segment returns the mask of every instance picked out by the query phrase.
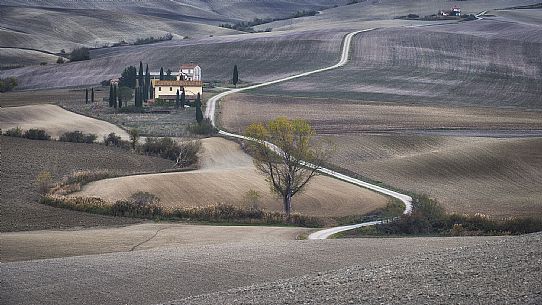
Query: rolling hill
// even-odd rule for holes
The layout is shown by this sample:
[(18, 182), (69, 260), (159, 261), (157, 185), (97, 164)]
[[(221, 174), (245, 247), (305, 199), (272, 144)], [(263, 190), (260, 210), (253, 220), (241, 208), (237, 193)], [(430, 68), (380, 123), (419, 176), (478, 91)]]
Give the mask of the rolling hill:
[[(282, 203), (280, 199), (270, 193), (269, 186), (262, 175), (256, 172), (250, 157), (242, 151), (237, 143), (220, 138), (210, 138), (204, 140), (204, 151), (201, 157), (201, 168), (195, 171), (120, 177), (93, 182), (83, 187), (82, 191), (73, 194), (70, 196), (98, 197), (111, 201), (127, 198), (139, 191), (149, 192), (159, 197), (162, 205), (166, 207), (189, 207), (214, 205), (223, 203), (246, 207), (249, 203), (242, 197), (250, 190), (256, 190), (261, 196), (258, 206), (267, 210), (282, 211)], [(388, 198), (374, 192), (325, 176), (317, 176), (304, 193), (296, 196), (293, 200), (293, 212), (314, 216), (335, 217), (365, 214), (386, 205)]]

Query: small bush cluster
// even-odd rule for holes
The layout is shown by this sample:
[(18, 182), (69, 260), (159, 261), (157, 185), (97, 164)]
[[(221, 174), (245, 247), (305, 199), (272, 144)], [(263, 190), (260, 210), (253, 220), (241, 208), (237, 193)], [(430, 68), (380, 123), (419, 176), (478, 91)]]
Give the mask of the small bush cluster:
[(61, 182), (49, 190), (49, 194), (58, 195), (66, 195), (80, 190), (82, 186), (91, 182), (104, 179), (119, 176), (115, 173), (107, 170), (97, 170), (93, 171), (87, 170), (82, 171), (77, 171), (71, 174), (64, 177)]
[(194, 141), (188, 141), (180, 144), (180, 151), (176, 161), (176, 165), (180, 167), (186, 167), (191, 165), (197, 163), (198, 159), (198, 155), (202, 148), (202, 144), (200, 140), (196, 140)]
[(140, 146), (140, 149), (144, 154), (149, 155), (159, 156), (166, 159), (177, 161), (177, 159), (182, 150), (181, 146), (175, 142), (172, 138), (167, 137), (159, 138), (147, 137), (145, 143)]
[(73, 132), (67, 132), (60, 136), (59, 141), (67, 142), (82, 143), (87, 143), (89, 144), (94, 143), (97, 138), (97, 135), (93, 134), (83, 134), (83, 133), (79, 131), (75, 131)]
[(51, 138), (46, 132), (45, 130), (41, 129), (31, 129), (24, 131), (21, 128), (17, 127), (16, 128), (12, 128), (7, 130), (3, 133), (3, 135), (13, 137), (20, 137), (29, 139), (34, 140), (50, 140)]
[(120, 136), (118, 136), (114, 133), (110, 133), (107, 137), (104, 136), (103, 141), (106, 146), (114, 146), (126, 149), (130, 149), (131, 145), (129, 141), (123, 140), (122, 140)]
[[(265, 31), (255, 31), (253, 27), (263, 24), (270, 23), (276, 21), (298, 18), (308, 16), (314, 16), (318, 14), (318, 11), (314, 10), (301, 10), (303, 11), (298, 11), (289, 16), (280, 18), (255, 18), (251, 21), (246, 21), (238, 22), (234, 24), (221, 24), (218, 26), (225, 28), (232, 29), (240, 31), (252, 33), (257, 32), (263, 32)], [(266, 28), (265, 32), (270, 32), (273, 30), (270, 28)]]

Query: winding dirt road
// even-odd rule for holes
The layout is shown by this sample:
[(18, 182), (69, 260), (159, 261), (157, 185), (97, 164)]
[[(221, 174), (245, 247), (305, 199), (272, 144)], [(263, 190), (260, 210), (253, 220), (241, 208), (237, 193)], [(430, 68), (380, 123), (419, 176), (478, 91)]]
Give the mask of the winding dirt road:
[[(348, 61), (351, 46), (352, 38), (357, 34), (374, 30), (376, 28), (370, 28), (349, 33), (344, 37), (343, 46), (340, 59), (338, 63), (332, 66), (327, 67), (263, 83), (242, 88), (232, 89), (219, 94), (208, 100), (205, 113), (205, 117), (211, 120), (212, 124), (216, 127), (215, 115), (216, 109), (216, 104), (223, 98), (231, 94), (258, 88), (275, 84), (322, 72), (338, 68), (344, 66)], [(404, 214), (410, 213), (412, 209), (412, 198), (406, 195), (345, 175), (326, 168), (319, 168), (318, 171), (341, 180), (387, 195), (400, 200), (405, 204)], [(373, 221), (352, 225), (335, 227), (315, 232), (309, 235), (307, 239), (326, 239), (330, 236), (337, 233), (365, 226), (375, 225), (382, 221)], [(219, 134), (224, 136), (250, 140), (252, 140), (244, 136), (219, 130)], [(271, 143), (266, 144), (275, 151), (280, 151), (280, 149)], [(306, 162), (307, 167), (313, 167), (315, 166)]]

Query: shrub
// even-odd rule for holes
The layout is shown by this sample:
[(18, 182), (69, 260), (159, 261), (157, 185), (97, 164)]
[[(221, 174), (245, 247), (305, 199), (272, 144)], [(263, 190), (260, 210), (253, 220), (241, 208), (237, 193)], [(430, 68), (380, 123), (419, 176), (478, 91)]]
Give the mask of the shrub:
[(130, 149), (130, 147), (131, 147), (129, 142), (121, 139), (121, 137), (116, 135), (115, 133), (111, 133), (106, 137), (104, 137), (103, 141), (106, 146), (114, 146), (126, 149)]
[(18, 84), (18, 82), (16, 78), (14, 77), (8, 77), (6, 78), (0, 79), (0, 92), (7, 92), (13, 90)]
[(194, 141), (190, 141), (184, 142), (179, 145), (180, 149), (176, 162), (177, 166), (182, 167), (186, 167), (191, 165), (197, 163), (198, 159), (198, 154), (202, 148), (202, 144), (200, 140), (196, 140)]
[(65, 63), (65, 61), (63, 57), (58, 57), (56, 62), (57, 64), (61, 64)]
[(70, 54), (70, 61), (78, 61), (89, 60), (90, 58), (89, 49), (84, 47), (80, 48), (77, 48), (73, 50), (72, 51)]
[(146, 139), (145, 143), (141, 146), (141, 150), (144, 154), (148, 155), (152, 155), (159, 156), (163, 158), (171, 160), (176, 161), (179, 156), (181, 152), (181, 147), (172, 139), (168, 137), (160, 138), (156, 138), (150, 137)]
[(17, 127), (16, 128), (12, 128), (5, 131), (4, 135), (12, 137), (23, 137), (23, 132), (21, 128)]
[(212, 135), (217, 133), (217, 129), (213, 126), (210, 120), (211, 119), (205, 118), (200, 124), (196, 123), (190, 124), (188, 128), (189, 131), (194, 134), (201, 135)]
[(118, 113), (143, 113), (146, 111), (141, 107), (139, 107), (131, 105), (129, 106), (125, 106), (121, 108), (118, 109)]
[(60, 136), (59, 141), (67, 142), (82, 143), (94, 143), (97, 138), (97, 135), (93, 134), (83, 134), (83, 133), (79, 131), (75, 131), (73, 132), (67, 132)]
[(34, 140), (49, 140), (50, 138), (50, 136), (44, 131), (46, 130), (38, 129), (30, 129), (26, 131), (25, 131), (23, 135), (23, 137)]
[(139, 132), (137, 129), (133, 128), (129, 130), (130, 143), (133, 150), (134, 149), (135, 149), (140, 137)]
[(43, 171), (37, 176), (36, 181), (38, 185), (38, 189), (40, 194), (46, 194), (52, 186), (52, 177), (51, 173), (47, 171)]

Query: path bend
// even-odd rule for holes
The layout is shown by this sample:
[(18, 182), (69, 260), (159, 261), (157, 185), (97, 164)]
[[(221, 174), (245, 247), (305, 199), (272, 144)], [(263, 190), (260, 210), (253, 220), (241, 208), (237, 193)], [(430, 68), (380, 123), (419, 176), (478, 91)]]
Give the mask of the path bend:
[[(205, 117), (211, 120), (212, 125), (216, 127), (216, 105), (220, 99), (232, 94), (258, 88), (275, 84), (318, 73), (335, 69), (343, 66), (348, 62), (349, 54), (351, 47), (352, 38), (357, 34), (374, 30), (377, 28), (370, 28), (349, 33), (344, 37), (340, 60), (334, 65), (327, 67), (294, 75), (279, 79), (263, 83), (242, 88), (231, 89), (221, 93), (213, 97), (208, 100), (205, 112)], [(409, 214), (412, 210), (412, 199), (410, 196), (403, 194), (351, 177), (329, 169), (321, 167), (318, 171), (341, 180), (387, 195), (400, 200), (405, 206), (404, 214)], [(314, 232), (308, 236), (308, 239), (314, 240), (317, 239), (326, 239), (330, 236), (337, 233), (361, 227), (375, 225), (384, 221), (372, 221), (351, 225), (334, 227)], [(225, 136), (248, 140), (254, 140), (244, 136), (224, 131), (219, 129), (218, 134)], [(271, 148), (276, 151), (280, 151), (276, 146), (271, 143), (265, 143)], [(309, 167), (316, 166), (307, 162), (305, 165)]]

